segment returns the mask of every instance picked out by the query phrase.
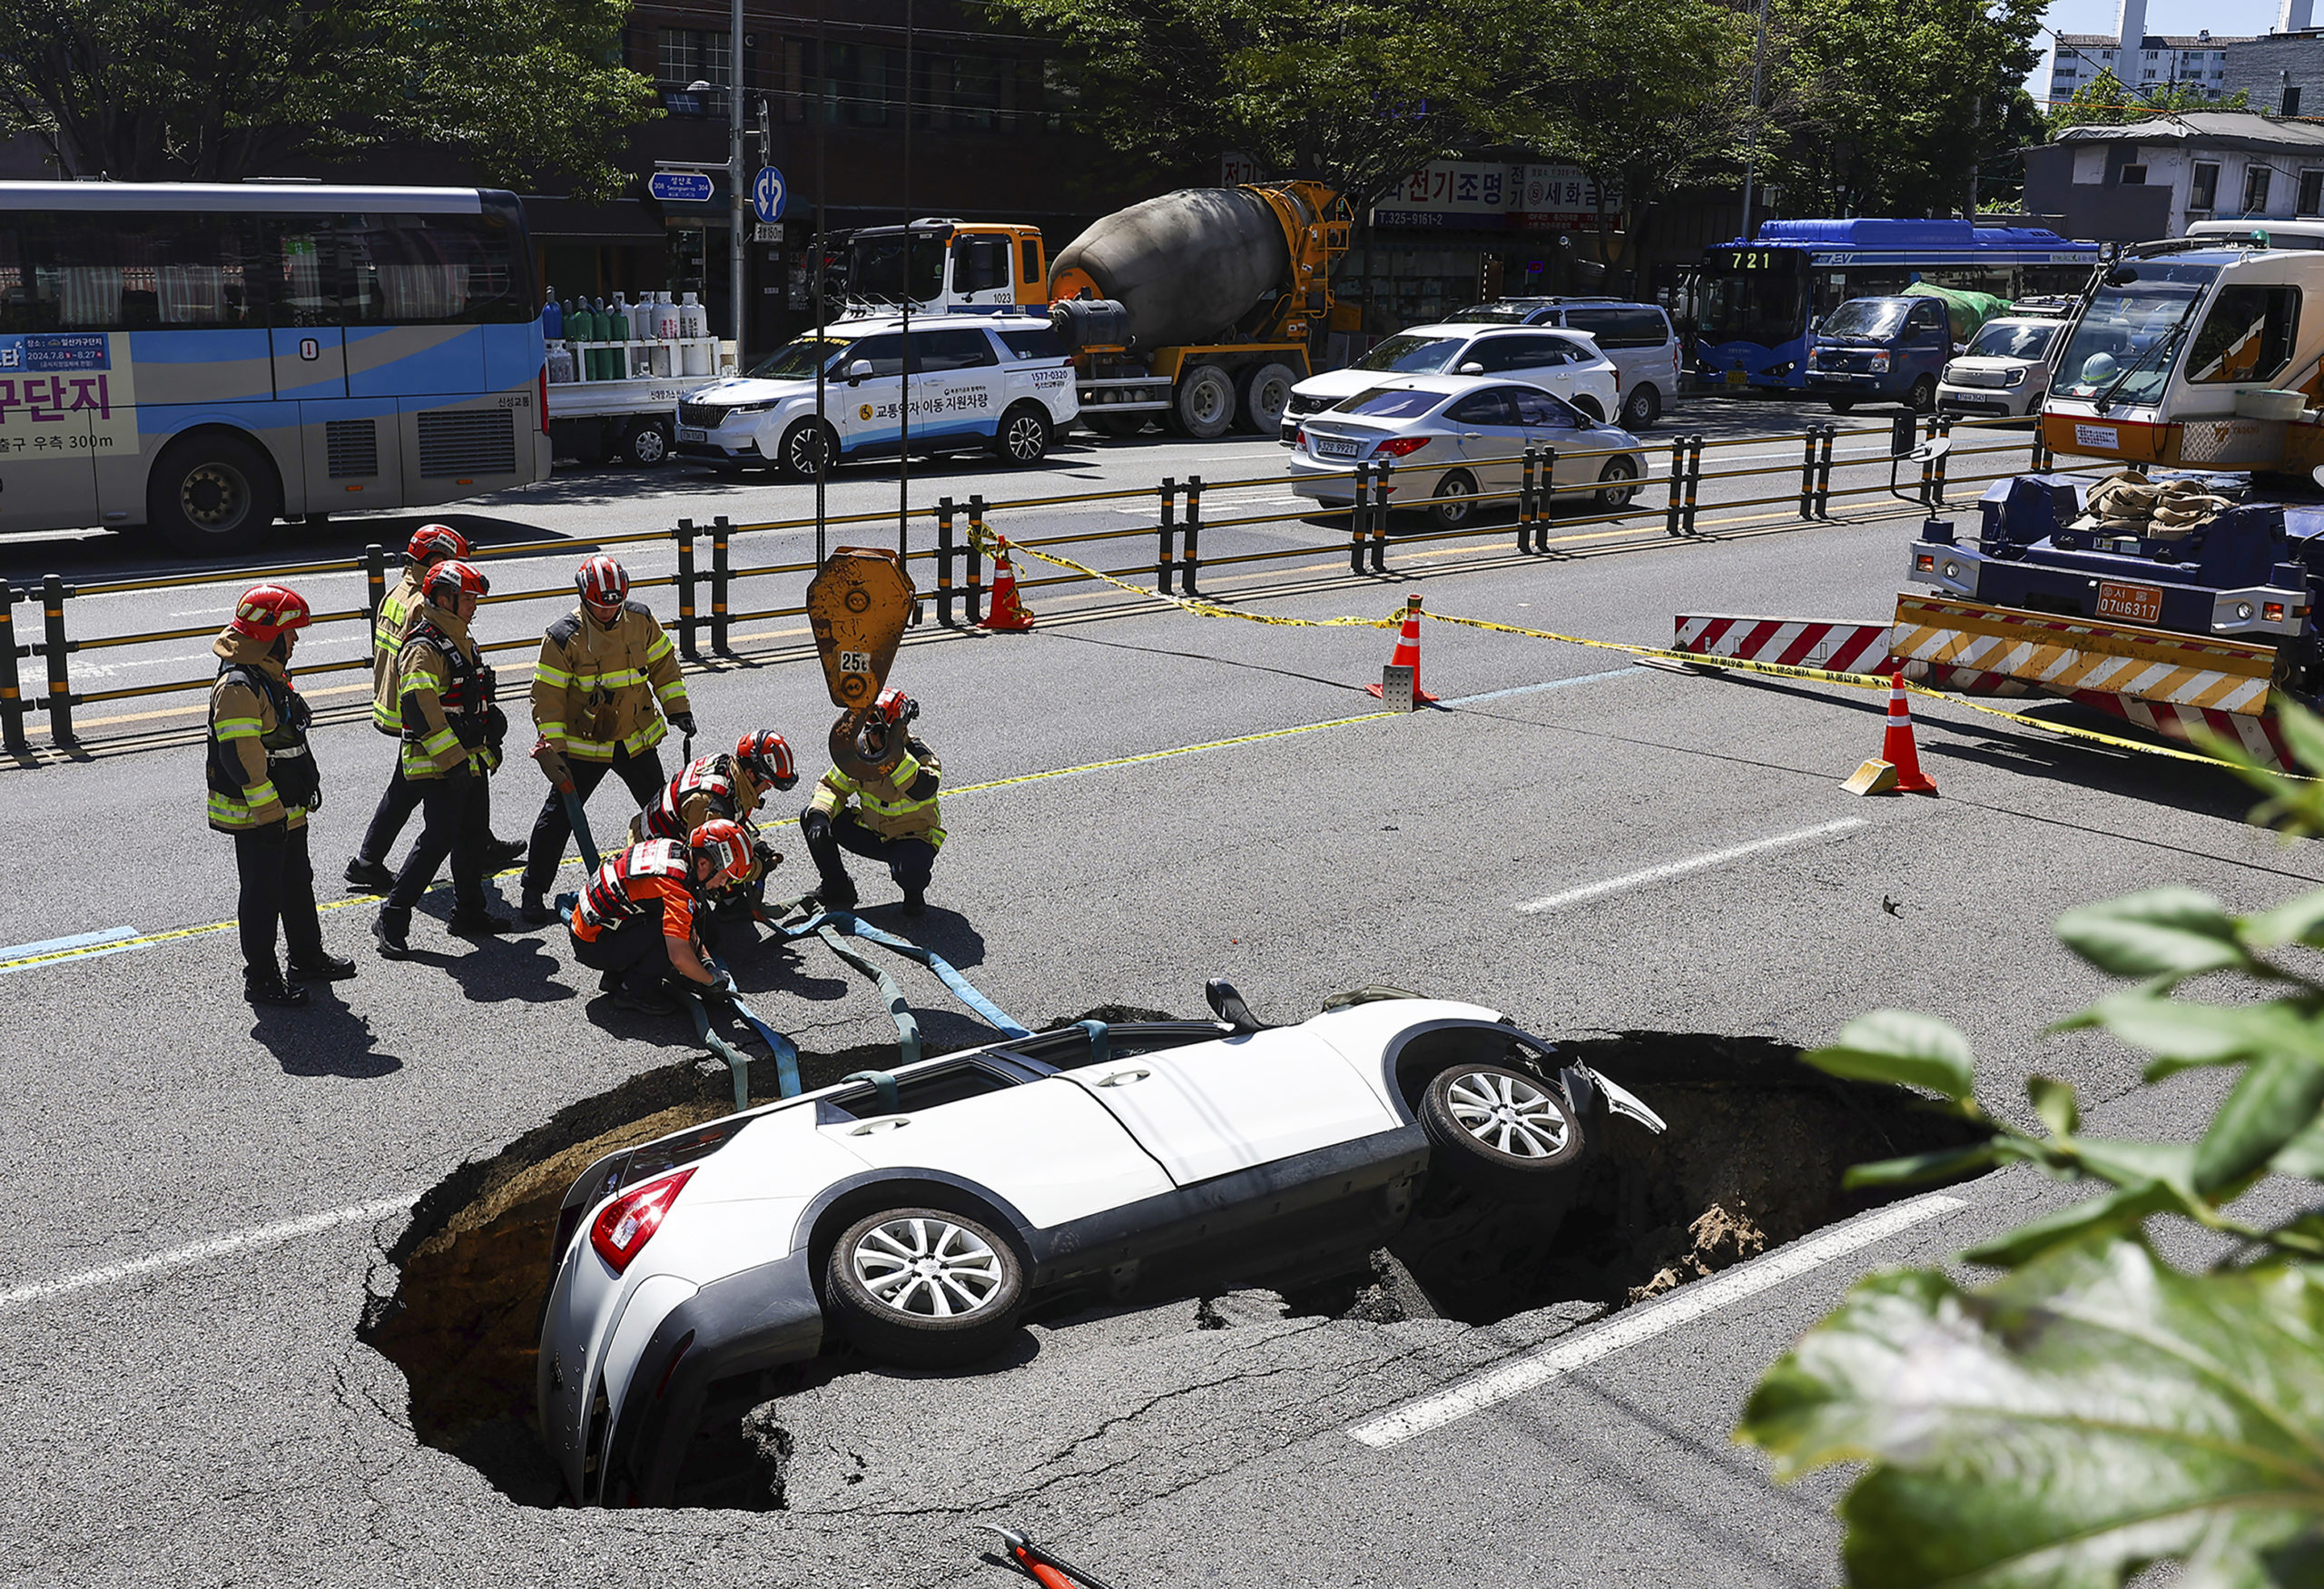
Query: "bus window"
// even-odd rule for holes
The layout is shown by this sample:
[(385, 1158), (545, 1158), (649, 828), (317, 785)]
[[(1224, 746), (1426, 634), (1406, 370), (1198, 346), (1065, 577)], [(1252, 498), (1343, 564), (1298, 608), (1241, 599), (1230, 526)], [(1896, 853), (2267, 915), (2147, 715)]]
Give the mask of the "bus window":
[(347, 268), (346, 324), (436, 324), (518, 323), (537, 316), (539, 308), (524, 299), (509, 237), (489, 217), (452, 214), (367, 214), (340, 218), (340, 232)]
[(2188, 380), (2196, 382), (2240, 382), (2268, 380), (2279, 374), (2289, 361), (2299, 312), (2299, 291), (2291, 286), (2227, 286), (2218, 294), (2195, 337), (2187, 363)]
[(338, 257), (333, 229), (327, 217), (267, 217), (262, 221), (271, 323), (278, 328), (321, 327), (339, 324)]

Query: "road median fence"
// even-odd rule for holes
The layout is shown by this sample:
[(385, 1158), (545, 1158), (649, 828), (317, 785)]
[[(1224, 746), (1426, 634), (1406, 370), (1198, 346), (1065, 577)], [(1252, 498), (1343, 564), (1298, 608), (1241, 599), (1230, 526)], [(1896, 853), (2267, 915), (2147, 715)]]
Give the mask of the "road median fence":
[[(2038, 439), (2001, 421), (1930, 418), (1923, 429), (1901, 413), (1888, 435), (1819, 423), (1802, 431), (1717, 439), (1682, 432), (1632, 449), (1538, 445), (1446, 473), (1431, 464), (1416, 473), (1437, 483), (1430, 498), (1403, 497), (1393, 460), (1360, 463), (1344, 471), (1219, 480), (1167, 476), (1155, 486), (1004, 500), (945, 496), (914, 509), (745, 523), (683, 519), (672, 529), (479, 548), (472, 559), (484, 566), (560, 552), (673, 541), (675, 572), (634, 580), (634, 588), (673, 587), (676, 611), (670, 627), (689, 664), (780, 648), (804, 630), (737, 637), (734, 625), (805, 617), (804, 591), (815, 560), (745, 561), (753, 539), (818, 529), (818, 545), (845, 543), (851, 531), (893, 530), (913, 582), (941, 628), (973, 628), (986, 617), (990, 548), (1007, 526), (1046, 513), (1152, 505), (1125, 527), (1008, 538), (1061, 573), (1017, 579), (1019, 591), (1099, 581), (1184, 606), (1225, 612), (1202, 579), (1319, 554), (1315, 528), (1344, 535), (1348, 576), (1392, 575), (1391, 555), (1444, 542), (1513, 541), (1518, 555), (1551, 557), (1579, 542), (1713, 538), (1735, 519), (1703, 520), (1704, 511), (1782, 509), (1756, 516), (1808, 524), (1833, 519), (1835, 501), (1892, 496), (1925, 511), (1941, 511), (1956, 493), (2021, 471), (2017, 464), (1978, 472), (1978, 462), (2004, 456), (2051, 467)], [(97, 636), (74, 633), (84, 599), (212, 584), (361, 574), (368, 592), (364, 607), (315, 613), (316, 626), (369, 625), (392, 574), (388, 550), (373, 544), (358, 558), (75, 585), (53, 573), (31, 587), (0, 583), (0, 740), (10, 755), (32, 757), (32, 720), (42, 716), (50, 743), (69, 753), (86, 745), (75, 708), (208, 689), (215, 671), (137, 686), (83, 691), (71, 683), (71, 656), (212, 637), (215, 625)], [(1205, 533), (1292, 531), (1290, 544), (1206, 554)], [(1796, 445), (1797, 456), (1755, 467), (1718, 467), (1723, 450)], [(493, 589), (485, 606), (569, 597), (569, 584), (534, 589)], [(1765, 479), (1768, 493), (1706, 504), (1707, 483)], [(299, 678), (369, 671), (369, 656), (297, 667)], [(1282, 495), (1296, 485), (1339, 489), (1285, 510)], [(537, 637), (482, 642), (486, 653), (535, 650)], [(1472, 469), (1507, 471), (1516, 483), (1487, 491)], [(1416, 509), (1427, 527), (1390, 528), (1390, 514)], [(1886, 441), (1881, 450), (1842, 452), (1843, 437)], [(38, 640), (18, 641), (19, 607), (29, 627), (37, 605)], [(1098, 559), (1123, 542), (1131, 558), (1109, 568)], [(1554, 511), (1558, 499), (1581, 499), (1590, 511)]]

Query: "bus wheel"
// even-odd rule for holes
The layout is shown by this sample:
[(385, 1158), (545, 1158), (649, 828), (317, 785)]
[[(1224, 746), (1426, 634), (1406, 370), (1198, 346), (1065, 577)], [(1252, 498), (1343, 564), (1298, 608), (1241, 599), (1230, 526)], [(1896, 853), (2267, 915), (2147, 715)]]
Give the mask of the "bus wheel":
[(182, 440), (165, 449), (148, 479), (148, 528), (173, 551), (194, 556), (242, 553), (261, 544), (281, 508), (271, 460), (252, 442), (231, 434), (204, 434)]

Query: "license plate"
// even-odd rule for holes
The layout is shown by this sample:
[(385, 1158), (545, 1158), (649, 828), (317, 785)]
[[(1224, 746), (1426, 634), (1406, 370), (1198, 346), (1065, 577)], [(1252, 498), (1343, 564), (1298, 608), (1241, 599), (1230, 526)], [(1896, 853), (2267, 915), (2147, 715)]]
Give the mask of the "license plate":
[(2161, 587), (2111, 581), (2100, 581), (2095, 617), (2152, 626), (2159, 622), (2163, 592)]
[(1724, 377), (1725, 384), (1729, 387), (1739, 388), (1746, 387), (1748, 383), (1748, 372), (1738, 370), (1727, 370)]
[(1323, 458), (1342, 458), (1352, 459), (1357, 456), (1360, 445), (1353, 440), (1338, 440), (1318, 438), (1314, 444), (1315, 456)]
[(676, 438), (680, 442), (694, 443), (705, 443), (708, 439), (706, 430), (697, 428), (681, 426), (676, 429)]

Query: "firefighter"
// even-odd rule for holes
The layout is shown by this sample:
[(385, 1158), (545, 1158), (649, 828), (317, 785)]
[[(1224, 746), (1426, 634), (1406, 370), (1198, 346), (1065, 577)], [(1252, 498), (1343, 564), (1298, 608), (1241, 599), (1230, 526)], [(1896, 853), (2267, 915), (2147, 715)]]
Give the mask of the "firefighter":
[(924, 894), (944, 837), (938, 793), (941, 767), (928, 746), (907, 730), (919, 713), (919, 704), (899, 689), (883, 689), (871, 710), (864, 737), (871, 763), (885, 771), (862, 782), (835, 765), (824, 774), (801, 821), (802, 832), (820, 875), (819, 897), (827, 907), (844, 911), (855, 906), (859, 895), (838, 854), (841, 848), (885, 863), (903, 894), (902, 914), (915, 917), (925, 913)]
[[(630, 577), (619, 563), (602, 554), (586, 560), (576, 573), (579, 607), (552, 625), (544, 637), (531, 691), (531, 709), (538, 735), (569, 768), (576, 800), (583, 804), (609, 772), (620, 776), (639, 808), (655, 801), (666, 780), (655, 745), (665, 736), (665, 722), (691, 737), (695, 725), (674, 648), (646, 605), (627, 600)], [(557, 918), (542, 899), (560, 864), (572, 827), (561, 795), (552, 788), (534, 824), (522, 883), (522, 913), (528, 924), (544, 924)]]
[(753, 814), (763, 804), (768, 789), (788, 792), (798, 781), (791, 749), (783, 736), (771, 729), (743, 734), (734, 751), (697, 758), (682, 769), (632, 824), (633, 839), (684, 839), (714, 817), (739, 823), (752, 844), (753, 865), (724, 898), (724, 907), (745, 911), (763, 901), (766, 878), (783, 856), (757, 834)]
[(704, 963), (698, 915), (714, 892), (739, 881), (752, 863), (749, 841), (739, 823), (714, 817), (683, 841), (650, 837), (604, 861), (586, 885), (567, 921), (573, 954), (579, 962), (601, 973), (600, 990), (613, 994), (616, 1007), (656, 1014), (674, 1013), (678, 1007), (660, 984), (666, 979), (709, 995), (731, 992), (732, 983)]
[[(439, 522), (419, 526), (408, 540), (401, 578), (383, 597), (373, 622), (374, 725), (383, 735), (400, 740), (402, 726), (398, 685), (398, 660), (411, 612), (423, 602), (422, 588), (428, 571), (445, 559), (468, 559), (471, 548), (458, 531)], [(348, 864), (343, 876), (353, 890), (384, 894), (392, 885), (395, 874), (386, 864), (387, 856), (421, 799), (421, 791), (404, 778), (400, 753), (356, 856)], [(514, 864), (527, 853), (523, 841), (490, 838), (487, 847), (487, 864), (496, 869)]]
[[(356, 974), (353, 962), (329, 954), (322, 946), (310, 856), (308, 814), (321, 807), (319, 775), (308, 739), (310, 709), (290, 682), (288, 667), (298, 630), (312, 621), (307, 601), (284, 587), (269, 583), (247, 590), (212, 649), (222, 659), (211, 698), (207, 754), (208, 819), (212, 828), (233, 835), (239, 883), (238, 924), (245, 964), (245, 997), (253, 1004), (296, 1007), (310, 1002), (302, 982), (338, 980)], [(275, 961), (278, 923), (289, 952), (289, 978)]]
[(398, 663), (403, 775), (422, 790), (423, 830), (397, 875), (372, 929), (384, 958), (404, 959), (411, 952), (407, 938), (413, 907), (449, 857), (455, 894), (449, 931), (470, 937), (508, 932), (513, 923), (492, 913), (484, 884), (489, 816), (488, 775), (498, 764), (506, 721), (493, 702), (493, 670), (482, 661), (468, 629), (479, 598), (490, 589), (487, 578), (472, 565), (457, 559), (438, 563), (423, 585), (424, 604), (414, 611)]

